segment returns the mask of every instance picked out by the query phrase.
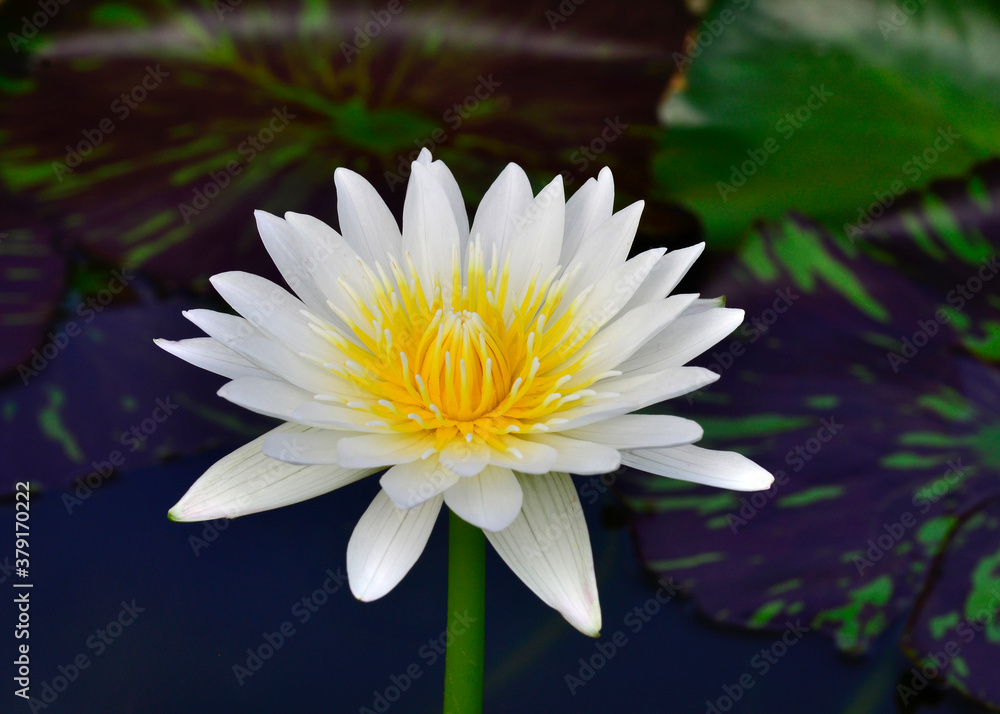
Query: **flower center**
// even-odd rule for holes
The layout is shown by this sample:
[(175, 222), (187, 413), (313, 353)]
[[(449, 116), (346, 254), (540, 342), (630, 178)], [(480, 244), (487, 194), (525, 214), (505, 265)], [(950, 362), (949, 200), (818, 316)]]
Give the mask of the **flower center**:
[(576, 308), (581, 297), (560, 309), (569, 277), (534, 276), (522, 297), (510, 294), (508, 268), (494, 257), (489, 271), (480, 245), (471, 244), (464, 274), (456, 255), (448, 281), (438, 274), (430, 287), (424, 286), (408, 255), (405, 269), (389, 255), (390, 276), (380, 265), (366, 266), (362, 291), (341, 282), (354, 301), (346, 310), (330, 304), (351, 332), (322, 325), (315, 328), (328, 336), (341, 355), (324, 364), (366, 396), (345, 404), (371, 413), (371, 424), (405, 432), (435, 431), (438, 449), (460, 435), (470, 441), (476, 436), (490, 443), (503, 433), (546, 431), (545, 422), (558, 418), (559, 411), (596, 395), (587, 387), (605, 375), (573, 380), (587, 359), (586, 343), (600, 325), (578, 318)]

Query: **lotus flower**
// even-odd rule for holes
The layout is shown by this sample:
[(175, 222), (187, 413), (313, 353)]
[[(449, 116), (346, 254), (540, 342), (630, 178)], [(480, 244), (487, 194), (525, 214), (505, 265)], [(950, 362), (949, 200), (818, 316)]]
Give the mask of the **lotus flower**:
[(240, 271), (216, 275), (211, 283), (240, 316), (199, 309), (184, 313), (209, 337), (157, 344), (184, 360), (232, 379), (218, 393), (233, 403), (285, 422), (212, 466), (169, 512), (173, 520), (194, 521), (242, 515), (296, 503), (381, 472), (380, 491), (355, 528), (348, 546), (347, 567), (352, 592), (363, 601), (383, 597), (406, 575), (424, 548), (442, 505), (484, 532), (499, 554), (530, 589), (585, 634), (598, 635), (601, 616), (586, 521), (570, 474), (602, 474), (629, 465), (658, 475), (739, 490), (767, 489), (773, 479), (768, 472), (736, 453), (711, 451), (691, 445), (704, 434), (698, 423), (671, 415), (631, 413), (698, 389), (719, 378), (713, 371), (683, 365), (736, 329), (744, 313), (692, 294), (668, 296), (703, 249), (703, 244), (671, 252), (656, 248), (627, 259), (642, 210), (641, 201), (613, 214), (613, 180), (607, 168), (565, 201), (561, 176), (535, 196), (523, 170), (511, 163), (486, 192), (470, 228), (464, 201), (451, 171), (425, 151), (414, 164), (405, 200), (402, 231), (372, 186), (350, 170), (335, 171), (340, 232), (309, 215), (256, 213), (261, 239), (295, 296), (270, 281)]

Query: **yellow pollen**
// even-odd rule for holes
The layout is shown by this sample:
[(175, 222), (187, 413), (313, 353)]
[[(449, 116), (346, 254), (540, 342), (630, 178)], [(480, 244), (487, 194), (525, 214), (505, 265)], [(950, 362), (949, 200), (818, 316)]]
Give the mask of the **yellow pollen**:
[(487, 259), (479, 242), (471, 243), (464, 272), (457, 256), (453, 257), (451, 275), (438, 275), (433, 285), (424, 287), (409, 255), (402, 261), (387, 255), (388, 273), (381, 265), (365, 266), (363, 284), (344, 289), (354, 303), (335, 310), (352, 334), (315, 327), (337, 347), (339, 357), (324, 363), (339, 377), (363, 390), (371, 399), (355, 399), (347, 406), (370, 412), (371, 422), (397, 432), (433, 432), (438, 450), (457, 438), (479, 439), (505, 450), (499, 439), (504, 434), (545, 430), (545, 421), (559, 422), (560, 412), (600, 397), (590, 387), (597, 378), (581, 380), (573, 387), (566, 386), (588, 361), (587, 343), (601, 325), (577, 313), (582, 298), (566, 301), (568, 278), (536, 274), (525, 288), (525, 296), (514, 295), (510, 284), (509, 259), (500, 262), (494, 251), (487, 271)]

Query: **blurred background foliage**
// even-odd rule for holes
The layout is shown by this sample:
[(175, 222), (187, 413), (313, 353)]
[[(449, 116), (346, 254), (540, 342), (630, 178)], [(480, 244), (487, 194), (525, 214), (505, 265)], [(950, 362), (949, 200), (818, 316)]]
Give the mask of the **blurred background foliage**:
[[(802, 618), (846, 653), (861, 654), (886, 631), (899, 632), (910, 663), (881, 670), (875, 686), (893, 692), (898, 710), (1000, 704), (1000, 628), (980, 616), (1000, 612), (1000, 305), (996, 277), (1000, 221), (1000, 7), (988, 0), (647, 2), (344, 2), (73, 2), (7, 2), (0, 9), (6, 41), (0, 67), (0, 442), (6, 465), (4, 491), (26, 475), (52, 495), (80, 493), (80, 480), (118, 451), (127, 470), (244, 443), (267, 423), (215, 397), (219, 379), (156, 351), (152, 338), (196, 336), (179, 310), (219, 304), (206, 279), (218, 271), (240, 269), (278, 278), (256, 235), (251, 210), (305, 212), (334, 223), (333, 169), (343, 165), (365, 174), (399, 217), (410, 163), (424, 145), (451, 166), (471, 206), (509, 160), (525, 166), (537, 187), (561, 171), (570, 193), (606, 164), (614, 171), (619, 208), (643, 198), (646, 206), (635, 249), (707, 242), (708, 254), (683, 286), (747, 310), (747, 323), (697, 361), (724, 378), (694, 398), (658, 407), (704, 423), (707, 445), (740, 450), (781, 476), (770, 492), (751, 497), (621, 471), (611, 512), (627, 515), (638, 555), (650, 572), (679, 580), (704, 616), (729, 626), (781, 630), (789, 618)], [(936, 666), (933, 686), (906, 696), (908, 670), (954, 642), (961, 653)], [(175, 402), (183, 416), (143, 427), (159, 398)]]

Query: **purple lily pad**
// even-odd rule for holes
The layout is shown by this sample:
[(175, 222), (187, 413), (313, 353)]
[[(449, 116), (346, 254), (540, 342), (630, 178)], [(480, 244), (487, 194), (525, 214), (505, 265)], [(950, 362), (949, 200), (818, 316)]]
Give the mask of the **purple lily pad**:
[(212, 448), (239, 445), (254, 438), (271, 425), (271, 421), (237, 407), (214, 395), (225, 379), (172, 358), (153, 344), (153, 338), (198, 336), (198, 331), (182, 317), (181, 310), (199, 306), (188, 300), (173, 299), (156, 304), (132, 304), (77, 314), (54, 327), (54, 339), (45, 343), (37, 356), (27, 361), (26, 386), (21, 379), (12, 379), (0, 392), (0, 450), (6, 455), (0, 493), (11, 493), (15, 481), (30, 480), (46, 487), (61, 488), (82, 477), (63, 497), (69, 508), (90, 489), (99, 488), (114, 472)]
[(705, 425), (707, 446), (740, 450), (776, 474), (776, 484), (767, 493), (736, 494), (630, 473), (621, 478), (623, 498), (632, 510), (636, 540), (642, 560), (658, 575), (671, 575), (687, 585), (701, 610), (719, 622), (753, 628), (782, 628), (789, 618), (831, 634), (840, 648), (858, 653), (910, 608), (925, 588), (938, 587), (936, 578), (968, 578), (968, 571), (936, 574), (933, 567), (954, 529), (1000, 493), (1000, 379), (995, 364), (998, 303), (990, 279), (1000, 241), (997, 218), (1000, 183), (994, 166), (988, 166), (958, 191), (952, 183), (902, 202), (898, 209), (850, 244), (803, 218), (762, 226), (746, 244), (739, 261), (723, 272), (706, 292), (726, 295), (730, 305), (747, 309), (745, 326), (704, 355), (700, 363), (723, 374), (720, 381), (691, 400), (669, 406)]

